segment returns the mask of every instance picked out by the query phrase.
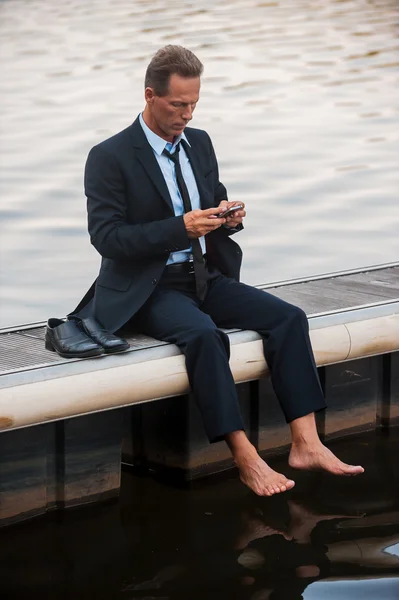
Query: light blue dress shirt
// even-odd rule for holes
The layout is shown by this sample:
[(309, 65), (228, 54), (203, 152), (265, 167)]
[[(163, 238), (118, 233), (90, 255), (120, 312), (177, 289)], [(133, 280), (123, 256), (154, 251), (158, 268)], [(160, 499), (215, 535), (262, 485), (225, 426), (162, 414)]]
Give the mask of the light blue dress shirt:
[[(183, 132), (180, 136), (177, 136), (173, 144), (163, 139), (152, 131), (146, 124), (141, 113), (138, 118), (148, 141), (151, 146), (161, 170), (168, 188), (176, 217), (184, 214), (184, 208), (183, 203), (177, 182), (174, 162), (162, 154), (164, 148), (173, 154), (178, 144), (182, 138), (189, 146), (191, 146)], [(199, 192), (191, 165), (183, 146), (180, 146), (179, 158), (184, 180), (186, 184), (193, 210), (201, 208)], [(174, 252), (169, 255), (168, 264), (180, 263), (192, 259), (191, 250), (191, 245), (183, 251)], [(205, 240), (204, 236), (199, 238), (203, 254), (206, 252)]]

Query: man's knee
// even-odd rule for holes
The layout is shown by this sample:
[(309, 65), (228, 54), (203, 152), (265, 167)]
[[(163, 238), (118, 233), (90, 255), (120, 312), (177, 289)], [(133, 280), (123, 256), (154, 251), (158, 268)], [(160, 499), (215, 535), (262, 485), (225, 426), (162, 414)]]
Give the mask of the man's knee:
[(290, 309), (288, 314), (288, 318), (294, 323), (298, 323), (308, 329), (308, 319), (306, 314), (304, 310), (299, 307), (295, 305), (291, 304)]

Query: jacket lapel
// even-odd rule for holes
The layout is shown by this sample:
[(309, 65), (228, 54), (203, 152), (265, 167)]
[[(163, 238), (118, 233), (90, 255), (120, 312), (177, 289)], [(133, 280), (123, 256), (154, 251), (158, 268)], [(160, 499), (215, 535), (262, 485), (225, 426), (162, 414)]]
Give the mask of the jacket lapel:
[(202, 168), (199, 156), (195, 147), (191, 146), (183, 140), (181, 142), (188, 157), (192, 168), (197, 185), (202, 209), (210, 208), (213, 206), (212, 201), (212, 197), (206, 191), (203, 180), (203, 173), (204, 169)]
[(174, 213), (173, 206), (169, 191), (161, 170), (151, 147), (146, 138), (138, 118), (137, 118), (131, 126), (131, 130), (134, 147), (137, 149), (136, 155), (146, 171), (150, 179), (153, 183), (162, 197)]

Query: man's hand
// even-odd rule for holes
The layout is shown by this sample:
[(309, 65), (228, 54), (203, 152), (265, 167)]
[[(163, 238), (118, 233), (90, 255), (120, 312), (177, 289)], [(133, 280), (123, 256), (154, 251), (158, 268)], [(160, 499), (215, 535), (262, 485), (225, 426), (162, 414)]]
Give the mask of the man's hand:
[(199, 209), (191, 211), (185, 214), (183, 218), (188, 237), (192, 239), (201, 237), (223, 225), (228, 220), (225, 218), (218, 218), (217, 215), (225, 209), (220, 205), (219, 207), (202, 210)]
[(244, 208), (235, 212), (231, 215), (225, 218), (226, 226), (230, 228), (234, 228), (241, 224), (244, 217), (246, 216), (245, 205), (243, 202), (231, 202), (224, 200), (220, 202), (219, 208), (222, 207), (223, 211), (229, 208), (238, 204), (243, 204)]

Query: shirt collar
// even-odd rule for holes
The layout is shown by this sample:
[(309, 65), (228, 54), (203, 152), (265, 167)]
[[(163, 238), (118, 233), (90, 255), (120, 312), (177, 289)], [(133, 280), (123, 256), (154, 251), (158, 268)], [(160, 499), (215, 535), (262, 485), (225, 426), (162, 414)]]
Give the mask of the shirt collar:
[[(163, 151), (168, 143), (168, 142), (156, 134), (148, 127), (143, 118), (142, 113), (140, 113), (139, 118), (140, 124), (149, 143), (155, 152), (157, 154), (161, 156)], [(172, 147), (173, 152), (178, 143), (183, 140), (190, 146), (191, 146), (184, 132), (176, 137)]]

